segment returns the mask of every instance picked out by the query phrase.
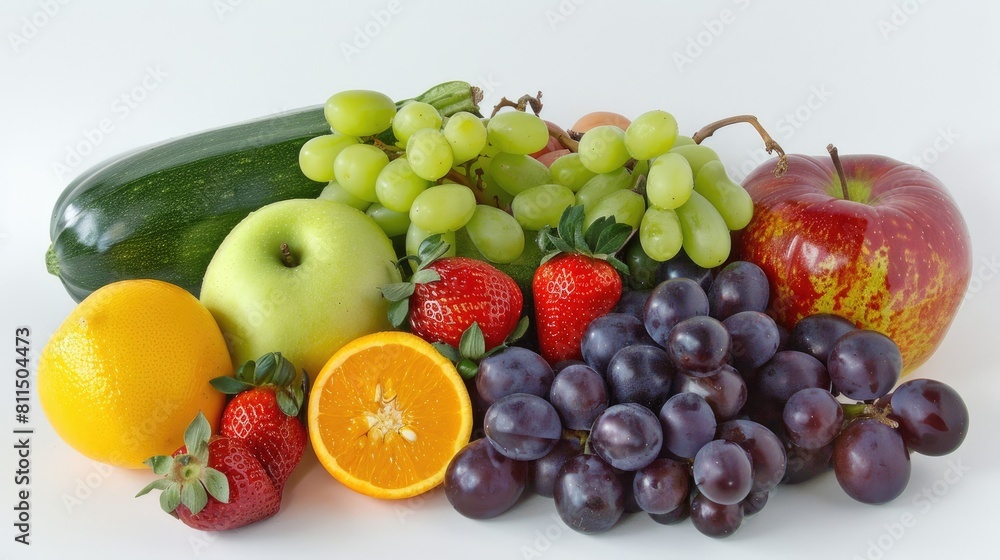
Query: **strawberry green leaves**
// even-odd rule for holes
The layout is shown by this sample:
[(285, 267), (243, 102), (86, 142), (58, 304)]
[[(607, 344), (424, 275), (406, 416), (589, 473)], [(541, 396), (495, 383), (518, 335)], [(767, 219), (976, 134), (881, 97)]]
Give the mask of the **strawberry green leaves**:
[(538, 232), (537, 242), (544, 255), (540, 262), (544, 263), (560, 253), (577, 253), (605, 261), (623, 274), (628, 274), (628, 267), (613, 255), (622, 248), (633, 232), (633, 228), (626, 223), (616, 223), (614, 216), (606, 216), (596, 219), (584, 233), (584, 209), (582, 204), (566, 208), (556, 229), (547, 227)]
[(272, 386), (276, 388), (276, 396), (279, 407), (286, 416), (295, 416), (299, 414), (308, 382), (307, 373), (303, 370), (300, 384), (294, 384), (296, 373), (295, 366), (278, 352), (264, 354), (256, 361), (250, 360), (239, 367), (234, 377), (224, 376), (213, 379), (209, 382), (218, 390), (226, 395), (235, 395), (255, 387)]

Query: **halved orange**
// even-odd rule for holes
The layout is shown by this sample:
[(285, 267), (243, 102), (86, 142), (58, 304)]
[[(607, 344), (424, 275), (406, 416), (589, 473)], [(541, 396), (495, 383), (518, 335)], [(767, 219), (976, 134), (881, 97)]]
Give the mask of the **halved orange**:
[(399, 499), (415, 496), (441, 484), (451, 458), (469, 442), (473, 422), (471, 403), (464, 382), (451, 362), (420, 337), (404, 332), (380, 332), (361, 337), (345, 345), (333, 355), (316, 377), (309, 397), (308, 424), (312, 445), (321, 463), (334, 478), (355, 491), (378, 498)]

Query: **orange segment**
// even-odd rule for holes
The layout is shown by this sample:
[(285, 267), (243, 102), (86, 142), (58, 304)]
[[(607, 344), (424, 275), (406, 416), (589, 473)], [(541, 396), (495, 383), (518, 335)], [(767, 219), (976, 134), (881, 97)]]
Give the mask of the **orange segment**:
[(308, 426), (313, 447), (320, 461), (333, 477), (355, 491), (378, 498), (401, 499), (425, 492), (441, 483), (450, 460), (469, 441), (472, 425), (471, 403), (463, 381), (453, 365), (426, 341), (410, 333), (382, 332), (361, 337), (345, 345), (332, 356), (314, 381), (308, 407)]

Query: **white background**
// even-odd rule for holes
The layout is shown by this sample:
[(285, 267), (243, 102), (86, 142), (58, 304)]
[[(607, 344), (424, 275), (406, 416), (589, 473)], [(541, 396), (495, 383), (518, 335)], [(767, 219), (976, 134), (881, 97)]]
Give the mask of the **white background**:
[[(0, 261), (2, 265), (0, 347), (0, 440), (0, 558), (264, 557), (266, 553), (348, 558), (404, 557), (457, 558), (709, 557), (774, 558), (969, 558), (995, 554), (998, 489), (996, 323), (1000, 286), (1000, 245), (997, 94), (1000, 89), (1000, 10), (994, 2), (853, 1), (821, 4), (786, 1), (629, 2), (550, 0), (520, 4), (422, 0), (329, 2), (266, 2), (259, 0), (185, 0), (166, 3), (5, 0), (0, 12)], [(560, 525), (548, 500), (533, 496), (497, 520), (473, 522), (452, 511), (440, 490), (407, 502), (380, 502), (353, 493), (332, 480), (309, 453), (292, 480), (277, 518), (220, 536), (197, 533), (160, 512), (155, 497), (131, 498), (152, 474), (104, 468), (76, 454), (52, 433), (35, 400), (32, 404), (31, 546), (14, 544), (14, 328), (32, 329), (33, 359), (74, 303), (44, 268), (50, 210), (68, 180), (107, 157), (154, 141), (325, 101), (330, 94), (348, 88), (376, 89), (401, 99), (449, 79), (463, 79), (485, 88), (489, 107), (502, 97), (544, 91), (544, 116), (568, 127), (584, 112), (605, 108), (632, 116), (656, 108), (672, 111), (688, 134), (710, 121), (733, 114), (754, 113), (790, 153), (822, 154), (831, 141), (845, 154), (872, 152), (922, 164), (950, 187), (965, 216), (973, 239), (976, 265), (969, 295), (940, 351), (913, 375), (941, 378), (962, 392), (973, 414), (965, 446), (948, 458), (913, 457), (911, 483), (900, 499), (879, 508), (852, 502), (830, 475), (800, 486), (778, 488), (767, 507), (726, 541), (702, 537), (689, 523), (665, 528), (638, 514), (600, 537), (579, 535)], [(727, 130), (708, 141), (736, 173), (754, 159), (760, 144), (749, 127)], [(91, 131), (104, 119), (112, 125), (100, 138)]]

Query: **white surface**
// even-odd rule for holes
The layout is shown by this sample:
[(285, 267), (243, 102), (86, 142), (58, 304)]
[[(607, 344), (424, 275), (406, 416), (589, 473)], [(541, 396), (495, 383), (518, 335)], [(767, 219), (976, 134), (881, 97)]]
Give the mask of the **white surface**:
[[(257, 557), (288, 552), (332, 558), (478, 558), (686, 557), (784, 558), (977, 558), (995, 555), (996, 509), (1000, 491), (995, 434), (998, 424), (996, 346), (1000, 253), (997, 93), (1000, 89), (999, 7), (993, 2), (856, 1), (821, 4), (786, 1), (626, 2), (547, 0), (523, 4), (425, 1), (283, 2), (216, 0), (147, 3), (16, 0), (0, 7), (0, 69), (0, 231), (2, 356), (0, 494), (0, 558)], [(440, 490), (402, 504), (374, 501), (340, 487), (309, 453), (291, 483), (278, 517), (226, 535), (202, 535), (160, 513), (155, 498), (132, 499), (151, 473), (106, 469), (81, 457), (56, 438), (33, 400), (31, 474), (31, 546), (14, 543), (13, 348), (15, 326), (30, 326), (34, 357), (73, 305), (57, 280), (44, 272), (49, 216), (57, 196), (73, 176), (107, 157), (161, 139), (323, 101), (333, 92), (350, 88), (378, 89), (398, 99), (448, 79), (463, 79), (485, 87), (488, 107), (504, 96), (544, 91), (545, 117), (568, 126), (584, 112), (603, 108), (633, 116), (655, 107), (673, 112), (687, 133), (729, 114), (755, 113), (789, 152), (821, 154), (831, 141), (844, 153), (879, 153), (905, 160), (918, 158), (954, 192), (971, 231), (977, 265), (970, 295), (939, 352), (914, 375), (941, 378), (963, 393), (973, 417), (965, 445), (949, 458), (914, 457), (911, 484), (899, 500), (876, 508), (852, 502), (830, 475), (799, 487), (779, 488), (763, 512), (747, 520), (735, 537), (717, 541), (699, 535), (690, 523), (665, 528), (638, 514), (603, 536), (580, 536), (557, 522), (551, 502), (534, 496), (493, 522), (470, 521), (452, 511)], [(708, 141), (734, 170), (740, 168), (761, 145), (749, 127), (724, 131)], [(109, 129), (77, 166), (65, 159), (104, 120)], [(58, 162), (72, 168), (60, 178), (52, 167)], [(357, 42), (359, 52), (345, 55), (345, 46)]]

